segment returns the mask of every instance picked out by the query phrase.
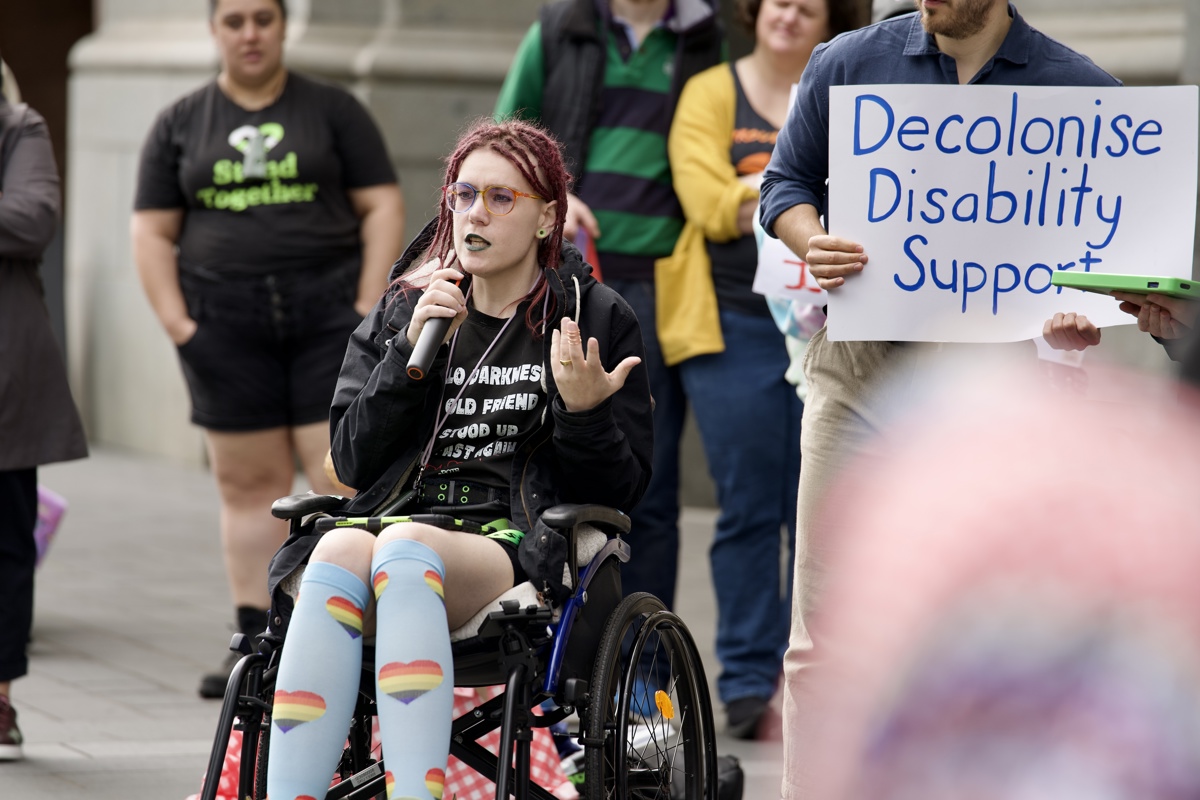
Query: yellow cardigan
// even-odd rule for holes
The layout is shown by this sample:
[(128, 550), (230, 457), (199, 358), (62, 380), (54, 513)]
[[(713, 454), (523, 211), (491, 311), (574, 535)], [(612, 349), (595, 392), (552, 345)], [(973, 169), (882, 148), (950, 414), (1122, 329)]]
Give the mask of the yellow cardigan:
[(737, 223), (740, 204), (758, 197), (757, 191), (738, 181), (730, 153), (736, 109), (736, 93), (730, 64), (723, 63), (697, 74), (686, 83), (678, 102), (669, 136), (668, 147), (674, 187), (687, 220), (671, 256), (658, 260), (655, 267), (657, 331), (665, 362), (669, 367), (699, 355), (723, 352), (724, 346), (706, 241), (725, 242), (742, 236)]

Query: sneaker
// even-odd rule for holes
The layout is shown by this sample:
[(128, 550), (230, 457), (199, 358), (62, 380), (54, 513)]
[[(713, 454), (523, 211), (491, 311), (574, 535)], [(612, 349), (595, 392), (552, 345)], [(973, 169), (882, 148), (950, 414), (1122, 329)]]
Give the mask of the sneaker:
[(11, 761), (20, 760), (23, 756), (22, 750), (23, 738), (16, 721), (17, 713), (7, 697), (0, 696), (0, 761)]
[(734, 700), (726, 705), (727, 725), (727, 733), (733, 738), (743, 740), (752, 740), (756, 738), (759, 725), (766, 714), (769, 706), (769, 700), (758, 697), (751, 696)]
[(220, 699), (224, 697), (230, 675), (233, 669), (241, 658), (241, 654), (231, 650), (216, 671), (203, 676), (198, 689), (199, 696), (206, 699)]

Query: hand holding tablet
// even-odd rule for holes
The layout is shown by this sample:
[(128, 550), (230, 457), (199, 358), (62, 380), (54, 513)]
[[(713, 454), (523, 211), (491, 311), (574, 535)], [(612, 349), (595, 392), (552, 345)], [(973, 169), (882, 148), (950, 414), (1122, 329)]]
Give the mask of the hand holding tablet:
[[(1107, 294), (1120, 301), (1120, 309), (1137, 318), (1139, 330), (1164, 340), (1180, 339), (1190, 334), (1200, 307), (1200, 282), (1174, 277), (1064, 272), (1054, 273), (1051, 284)], [(1044, 335), (1052, 348), (1065, 350), (1082, 349), (1099, 341), (1099, 330), (1095, 331), (1094, 340), (1076, 341), (1080, 336), (1063, 334), (1058, 331), (1065, 326), (1061, 314), (1047, 322)], [(1090, 326), (1085, 317), (1079, 317), (1080, 324)], [(1067, 334), (1075, 333), (1072, 328)]]
[(1133, 295), (1147, 295), (1154, 294), (1194, 301), (1200, 299), (1200, 282), (1175, 277), (1110, 274), (1086, 272), (1058, 271), (1052, 277), (1052, 285), (1074, 288), (1098, 293), (1111, 294), (1121, 292)]

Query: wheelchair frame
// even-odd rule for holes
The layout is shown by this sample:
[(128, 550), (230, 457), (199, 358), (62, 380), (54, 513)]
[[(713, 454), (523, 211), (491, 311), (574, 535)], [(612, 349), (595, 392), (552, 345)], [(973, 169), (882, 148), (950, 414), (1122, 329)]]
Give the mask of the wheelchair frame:
[[(475, 637), (453, 644), (455, 686), (505, 685), (504, 692), (452, 721), (450, 755), (496, 783), (496, 799), (556, 800), (551, 793), (531, 780), (531, 745), (534, 728), (549, 727), (579, 711), (578, 740), (585, 750), (586, 799), (676, 798), (670, 787), (681, 779), (686, 800), (717, 800), (715, 734), (707, 685), (695, 643), (681, 620), (650, 594), (636, 594), (620, 601), (619, 575), (614, 588), (594, 579), (630, 559), (630, 546), (619, 537), (630, 530), (628, 516), (602, 506), (560, 505), (543, 514), (543, 522), (566, 535), (573, 590), (555, 626), (551, 608), (506, 601), (486, 618)], [(200, 799), (215, 800), (231, 731), (242, 732), (238, 800), (262, 800), (266, 794), (266, 768), (271, 732), (271, 698), (283, 639), (269, 628), (254, 647), (245, 635), (235, 634), (230, 648), (243, 654), (230, 675)], [(657, 743), (652, 753), (638, 752), (628, 733), (644, 719), (634, 707), (638, 672), (647, 645), (661, 638), (680, 673), (670, 686), (684, 705), (678, 734), (685, 748), (666, 757)], [(385, 767), (370, 751), (375, 701), (373, 659), (366, 659), (345, 749), (337, 771), (342, 780), (328, 790), (327, 800), (386, 800)], [(570, 633), (576, 626), (595, 629), (601, 612), (604, 619), (588, 679), (563, 674), (572, 653)], [(271, 511), (299, 530), (304, 516), (341, 507), (343, 497), (301, 495), (278, 500)], [(612, 536), (586, 567), (578, 568), (574, 531), (581, 524), (595, 525)], [(499, 752), (495, 755), (478, 741), (499, 727)], [(538, 716), (532, 708), (550, 698), (558, 707)], [(654, 696), (660, 716), (665, 713), (662, 690)], [(665, 704), (674, 716), (674, 705), (668, 695)], [(666, 724), (653, 732), (668, 735)]]

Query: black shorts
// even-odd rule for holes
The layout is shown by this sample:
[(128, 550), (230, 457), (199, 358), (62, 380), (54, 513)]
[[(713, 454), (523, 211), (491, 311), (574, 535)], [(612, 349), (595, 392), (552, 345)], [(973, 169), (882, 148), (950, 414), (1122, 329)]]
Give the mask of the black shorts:
[(502, 546), (511, 563), (514, 576), (513, 586), (516, 586), (529, 580), (527, 573), (521, 565), (518, 558), (520, 542), (526, 534), (513, 526), (506, 518), (488, 523), (484, 528), (481, 535), (494, 540)]
[(359, 266), (357, 262), (328, 270), (315, 269), (254, 275), (218, 276), (181, 268), (180, 281), (190, 316), (199, 324), (194, 336), (177, 349), (191, 398), (193, 423), (212, 430), (238, 432), (304, 425), (328, 420), (330, 405), (349, 337), (362, 319), (352, 307), (357, 294)]

